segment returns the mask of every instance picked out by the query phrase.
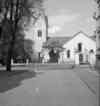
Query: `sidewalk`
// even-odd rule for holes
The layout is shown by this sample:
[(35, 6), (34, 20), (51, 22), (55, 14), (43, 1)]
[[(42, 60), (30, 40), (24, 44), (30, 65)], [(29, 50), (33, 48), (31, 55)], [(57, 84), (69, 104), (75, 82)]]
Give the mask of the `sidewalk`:
[(82, 65), (75, 67), (73, 70), (80, 79), (81, 80), (85, 83), (92, 92), (98, 97), (99, 97), (99, 85), (100, 87), (99, 83), (100, 78), (99, 80), (100, 76), (100, 75), (95, 69), (91, 69), (88, 65)]

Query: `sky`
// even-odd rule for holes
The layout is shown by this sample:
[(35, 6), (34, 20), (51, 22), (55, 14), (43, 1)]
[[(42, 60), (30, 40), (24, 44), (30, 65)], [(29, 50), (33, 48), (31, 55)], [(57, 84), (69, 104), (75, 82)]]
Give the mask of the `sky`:
[(95, 8), (96, 6), (94, 0), (44, 0), (44, 8), (46, 13), (48, 17), (49, 25), (49, 36), (55, 37), (56, 36), (60, 37), (63, 36), (72, 36), (77, 33), (77, 32), (82, 31), (90, 36), (94, 34), (96, 24), (95, 20), (92, 19), (94, 11), (95, 13)]

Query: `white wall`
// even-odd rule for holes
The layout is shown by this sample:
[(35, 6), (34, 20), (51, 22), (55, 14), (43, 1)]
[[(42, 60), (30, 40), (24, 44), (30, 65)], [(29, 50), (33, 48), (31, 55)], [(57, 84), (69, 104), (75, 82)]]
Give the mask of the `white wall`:
[[(46, 24), (44, 18), (45, 17), (40, 17), (36, 24), (34, 30), (35, 28), (34, 32), (34, 36), (35, 34), (34, 39), (37, 43), (38, 40), (40, 43), (40, 39), (43, 43), (44, 42), (46, 41)], [(38, 36), (38, 30), (42, 30), (42, 36), (39, 40)]]
[(87, 49), (88, 53), (91, 49), (95, 50), (93, 51), (96, 52), (96, 42), (90, 38), (86, 36), (82, 33), (80, 33), (74, 37), (69, 41), (62, 46), (67, 50), (64, 51), (70, 50), (71, 51), (71, 55), (70, 60), (74, 60), (75, 56), (75, 50), (77, 47), (78, 43), (82, 43), (83, 47), (81, 48), (83, 48), (82, 52), (86, 52), (83, 50)]
[[(45, 20), (43, 16), (41, 16), (37, 21), (35, 25), (32, 24), (33, 22), (30, 23), (31, 25), (30, 24), (28, 30), (26, 30), (24, 31), (26, 36), (26, 38), (33, 40), (34, 44), (33, 49), (34, 47), (35, 52), (40, 52), (41, 51), (43, 42), (47, 41), (46, 40), (46, 25)], [(38, 37), (38, 30), (41, 30), (42, 32), (42, 37)]]

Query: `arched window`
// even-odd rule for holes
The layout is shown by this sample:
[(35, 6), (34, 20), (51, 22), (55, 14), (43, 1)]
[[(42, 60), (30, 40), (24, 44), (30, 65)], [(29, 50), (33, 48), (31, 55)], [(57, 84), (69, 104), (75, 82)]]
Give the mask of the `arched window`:
[(42, 37), (42, 30), (38, 30), (38, 37)]
[(67, 50), (67, 58), (70, 58), (70, 50)]
[(82, 50), (82, 43), (78, 43), (78, 51), (81, 52)]
[(92, 49), (91, 48), (90, 53), (94, 53), (94, 50)]

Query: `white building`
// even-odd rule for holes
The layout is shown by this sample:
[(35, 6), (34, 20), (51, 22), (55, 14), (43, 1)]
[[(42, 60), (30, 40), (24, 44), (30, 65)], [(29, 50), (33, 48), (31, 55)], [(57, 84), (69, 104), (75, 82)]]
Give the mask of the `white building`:
[(47, 43), (49, 43), (53, 42), (58, 41), (60, 46), (63, 48), (63, 52), (62, 50), (59, 54), (60, 59), (59, 57), (59, 62), (74, 62), (75, 64), (88, 63), (92, 64), (93, 66), (95, 63), (96, 56), (95, 58), (96, 50), (96, 43), (95, 36), (89, 36), (81, 31), (79, 32), (73, 36), (63, 37), (51, 37), (48, 41)]
[(84, 33), (82, 32), (78, 32), (78, 33), (74, 35), (71, 39), (63, 44), (64, 51), (62, 52), (64, 52), (66, 61), (74, 61), (76, 65), (77, 64), (84, 63), (89, 63), (94, 65), (95, 63), (96, 56), (95, 58), (96, 50), (96, 41)]
[(26, 39), (31, 39), (34, 43), (33, 48), (33, 52), (34, 50), (35, 56), (34, 57), (38, 58), (40, 51), (41, 53), (42, 47), (44, 42), (46, 42), (48, 35), (48, 21), (47, 16), (45, 16), (44, 14), (38, 18), (35, 24), (34, 25), (34, 20), (32, 19), (30, 24), (27, 30), (24, 31), (26, 36)]

